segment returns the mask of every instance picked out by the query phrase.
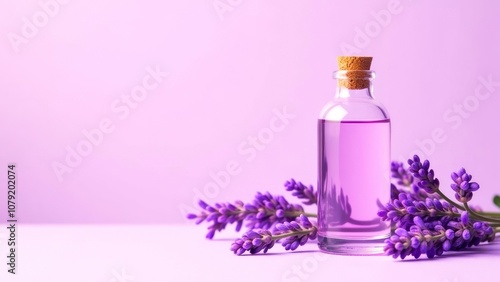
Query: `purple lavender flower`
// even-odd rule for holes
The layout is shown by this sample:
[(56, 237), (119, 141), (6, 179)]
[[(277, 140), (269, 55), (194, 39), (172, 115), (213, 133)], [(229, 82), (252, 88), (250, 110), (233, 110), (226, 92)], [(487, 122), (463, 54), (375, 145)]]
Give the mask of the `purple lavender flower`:
[(494, 240), (494, 233), (492, 228), (486, 223), (479, 221), (473, 222), (469, 220), (468, 213), (464, 211), (460, 215), (460, 217), (445, 221), (439, 220), (426, 220), (416, 215), (413, 219), (413, 224), (408, 228), (397, 228), (394, 235), (385, 240), (385, 244), (384, 250), (387, 255), (391, 255), (395, 258), (399, 257), (402, 259), (410, 255), (419, 258), (422, 254), (426, 254), (428, 258), (441, 255), (446, 251), (457, 251), (468, 247), (475, 246), (482, 242)]
[[(392, 200), (379, 210), (378, 215), (382, 220), (394, 222), (397, 228), (394, 235), (386, 240), (385, 252), (395, 258), (399, 257), (403, 259), (408, 256), (420, 257), (424, 253), (430, 258), (440, 255), (447, 251), (455, 251), (477, 245), (482, 242), (491, 241), (495, 239), (495, 231), (485, 220), (489, 218), (473, 213), (478, 208), (472, 209), (471, 218), (469, 218), (468, 207), (467, 203), (472, 197), (472, 193), (480, 188), (477, 183), (471, 182), (472, 176), (463, 169), (451, 175), (454, 182), (451, 187), (456, 193), (456, 199), (465, 204), (462, 206), (448, 199), (439, 189), (439, 181), (435, 177), (428, 160), (422, 162), (416, 154), (412, 159), (408, 160), (409, 168), (405, 173), (402, 163), (392, 163), (392, 176), (400, 187), (391, 186), (391, 192)], [(406, 172), (410, 173), (414, 181), (411, 185)], [(408, 191), (404, 188), (412, 185), (412, 191)]]
[(287, 237), (281, 242), (283, 247), (285, 247), (285, 250), (295, 250), (299, 246), (304, 245), (309, 239), (314, 240), (317, 235), (317, 227), (313, 225), (305, 215), (301, 214), (295, 221), (281, 223), (276, 225), (276, 231), (272, 233), (276, 238)]
[(396, 185), (391, 183), (391, 200), (398, 199), (399, 193), (404, 193), (406, 194), (411, 193), (415, 200), (420, 200), (425, 201), (426, 198), (441, 199), (441, 196), (435, 192), (428, 193), (417, 184), (422, 181), (414, 177), (412, 172), (410, 172), (411, 166), (407, 169), (402, 162), (391, 162), (391, 168), (392, 178), (396, 181)]
[(212, 223), (208, 228), (208, 232), (205, 238), (212, 239), (216, 231), (222, 231), (229, 224), (236, 223), (236, 231), (240, 231), (244, 221), (249, 229), (256, 228), (271, 229), (277, 223), (294, 220), (299, 215), (305, 212), (303, 206), (296, 204), (291, 204), (282, 196), (273, 196), (268, 192), (263, 194), (258, 191), (252, 203), (245, 204), (241, 201), (236, 201), (233, 203), (217, 203), (212, 206), (200, 200), (199, 205), (203, 210), (198, 214), (188, 214), (187, 219), (196, 219), (196, 224), (206, 221)]
[(318, 204), (317, 203), (317, 194), (314, 190), (313, 186), (311, 185), (308, 187), (302, 183), (301, 182), (297, 182), (293, 179), (286, 181), (285, 186), (287, 191), (292, 191), (292, 195), (300, 199), (304, 199), (303, 204), (308, 205)]
[(452, 217), (460, 216), (458, 209), (455, 207), (450, 205), (447, 201), (436, 198), (428, 197), (422, 200), (420, 195), (413, 193), (402, 193), (404, 192), (398, 194), (398, 198), (392, 200), (384, 206), (384, 208), (380, 209), (377, 214), (382, 220), (395, 222), (397, 227), (408, 229), (413, 223), (413, 219), (417, 216), (429, 221), (440, 219), (447, 221)]
[(209, 231), (206, 236), (207, 239), (212, 239), (216, 231), (222, 231), (226, 226), (228, 224), (236, 223), (236, 231), (240, 231), (244, 220), (247, 215), (249, 211), (245, 210), (243, 202), (237, 200), (234, 204), (228, 203), (217, 203), (213, 206), (208, 205), (208, 204), (201, 200), (198, 203), (202, 210), (199, 214), (188, 214), (187, 217), (189, 219), (196, 219), (196, 224), (199, 224), (204, 221), (213, 223), (208, 228)]
[(439, 188), (439, 180), (434, 177), (434, 172), (431, 168), (429, 171), (430, 163), (427, 159), (422, 163), (417, 155), (414, 155), (413, 159), (408, 159), (409, 168), (409, 172), (413, 174), (413, 177), (418, 181), (417, 183), (418, 187), (422, 188), (428, 193), (432, 193), (436, 192)]
[(258, 253), (262, 251), (265, 253), (274, 246), (274, 244), (282, 239), (285, 239), (281, 243), (285, 250), (294, 250), (303, 245), (310, 239), (312, 240), (316, 238), (317, 234), (317, 227), (312, 224), (306, 216), (302, 214), (293, 221), (276, 224), (276, 230), (272, 232), (268, 230), (260, 229), (255, 229), (247, 232), (240, 238), (236, 239), (230, 248), (235, 254), (240, 255), (248, 251), (252, 254)]
[(398, 185), (410, 187), (413, 183), (414, 180), (413, 175), (406, 170), (402, 162), (398, 162), (394, 161), (391, 164), (391, 177), (397, 180)]
[(245, 233), (242, 237), (235, 240), (231, 246), (230, 250), (234, 252), (235, 254), (240, 255), (247, 251), (253, 254), (263, 251), (263, 253), (267, 253), (268, 250), (274, 246), (275, 242), (270, 231), (263, 229), (255, 229)]
[(466, 173), (466, 170), (463, 168), (456, 173), (454, 171), (451, 175), (451, 179), (455, 182), (449, 186), (456, 192), (454, 197), (459, 201), (463, 203), (469, 202), (472, 198), (473, 192), (478, 190), (480, 188), (479, 184), (475, 182), (471, 182), (472, 178), (472, 175)]
[(245, 218), (248, 222), (247, 227), (251, 229), (256, 228), (270, 229), (277, 223), (294, 220), (300, 214), (304, 213), (304, 209), (301, 205), (289, 203), (283, 196), (274, 196), (267, 192), (265, 194), (258, 192), (253, 202), (245, 205), (245, 210), (249, 211)]

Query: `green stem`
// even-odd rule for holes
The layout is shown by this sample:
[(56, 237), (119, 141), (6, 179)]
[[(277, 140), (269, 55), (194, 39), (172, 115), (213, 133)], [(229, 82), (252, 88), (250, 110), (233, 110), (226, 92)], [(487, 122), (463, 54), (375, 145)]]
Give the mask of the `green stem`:
[(438, 241), (439, 240), (445, 236), (445, 234), (443, 231), (441, 234), (432, 236), (431, 239), (432, 240)]
[(474, 217), (476, 219), (477, 219), (490, 222), (499, 223), (500, 223), (500, 219), (491, 218), (489, 217), (485, 217), (471, 210), (466, 201), (464, 204), (464, 206), (468, 213)]
[(500, 217), (500, 213), (490, 212), (475, 212), (477, 213), (484, 216)]
[(452, 205), (456, 207), (458, 209), (463, 211), (465, 208), (455, 202), (447, 197), (447, 196), (443, 194), (441, 190), (438, 188), (435, 190), (437, 194), (441, 196), (441, 197)]
[[(299, 212), (285, 212), (285, 217), (297, 217), (301, 215), (302, 214), (303, 214), (308, 217), (317, 217), (317, 214), (315, 213), (309, 213), (303, 212), (297, 211)], [(275, 213), (271, 213), (270, 215), (274, 214)]]
[(307, 235), (312, 231), (309, 229), (305, 229), (307, 230), (295, 231), (293, 232), (276, 235), (272, 235), (272, 239), (275, 240), (277, 240), (285, 238), (292, 236), (298, 236)]
[(496, 218), (494, 217), (496, 217), (500, 218), (500, 213), (490, 212), (475, 212), (471, 210), (467, 203), (464, 203), (465, 208), (458, 204), (454, 201), (450, 199), (445, 195), (442, 192), (437, 186), (436, 188), (436, 193), (442, 197), (445, 200), (458, 209), (463, 211), (466, 210), (477, 219), (484, 220), (492, 222), (498, 222)]
[[(296, 212), (285, 212), (285, 217), (297, 217), (303, 214), (308, 217), (312, 217), (316, 218), (318, 214), (314, 213), (309, 213), (298, 211)], [(238, 215), (246, 211), (244, 209), (240, 209), (237, 211), (232, 212), (229, 214), (234, 215)], [(267, 210), (266, 211), (266, 215), (270, 216), (275, 214), (275, 212), (271, 212)]]

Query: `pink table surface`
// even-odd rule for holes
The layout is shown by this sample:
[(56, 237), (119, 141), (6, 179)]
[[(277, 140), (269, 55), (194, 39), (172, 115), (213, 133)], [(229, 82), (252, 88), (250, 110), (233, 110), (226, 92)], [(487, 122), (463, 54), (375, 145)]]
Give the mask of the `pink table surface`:
[[(497, 281), (500, 263), (500, 243), (493, 243), (489, 246), (480, 246), (461, 253), (452, 253), (433, 259), (406, 260), (402, 261), (383, 256), (359, 257), (328, 255), (318, 252), (315, 243), (311, 243), (294, 252), (285, 252), (280, 246), (276, 246), (266, 255), (253, 255), (236, 256), (228, 249), (236, 233), (229, 231), (219, 234), (218, 239), (211, 241), (204, 239), (205, 229), (201, 227), (181, 225), (21, 225), (18, 228), (18, 262), (16, 275), (8, 274), (3, 261), (0, 268), (0, 281), (17, 281), (36, 282), (43, 281), (100, 282), (210, 281), (396, 281), (456, 282), (473, 281)], [(6, 247), (5, 241), (6, 229), (0, 230), (0, 255), (5, 262)]]

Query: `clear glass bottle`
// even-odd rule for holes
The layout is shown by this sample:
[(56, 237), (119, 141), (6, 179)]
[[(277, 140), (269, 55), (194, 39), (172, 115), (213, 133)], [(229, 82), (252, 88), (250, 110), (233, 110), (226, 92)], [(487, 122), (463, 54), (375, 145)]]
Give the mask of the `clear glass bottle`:
[(321, 111), (318, 123), (318, 244), (321, 251), (335, 254), (354, 255), (370, 255), (383, 253), (383, 240), (390, 236), (390, 225), (380, 220), (377, 213), (381, 205), (389, 201), (390, 193), (390, 117), (382, 104), (373, 99), (371, 82), (376, 74), (370, 70), (371, 57), (339, 57), (339, 70), (334, 73), (334, 77), (338, 80), (336, 93), (333, 99)]

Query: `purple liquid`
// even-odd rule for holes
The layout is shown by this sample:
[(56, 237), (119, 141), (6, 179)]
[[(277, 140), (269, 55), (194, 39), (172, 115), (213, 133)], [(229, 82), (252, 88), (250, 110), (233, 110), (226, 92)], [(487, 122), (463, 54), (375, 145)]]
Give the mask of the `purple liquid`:
[(342, 122), (322, 120), (318, 121), (319, 159), (319, 167), (318, 190), (319, 197), (318, 208), (318, 243), (321, 250), (327, 252), (343, 254), (374, 254), (382, 252), (383, 240), (390, 235), (390, 225), (381, 221), (377, 215), (380, 205), (388, 202), (390, 195), (390, 120), (372, 121), (350, 121)]

